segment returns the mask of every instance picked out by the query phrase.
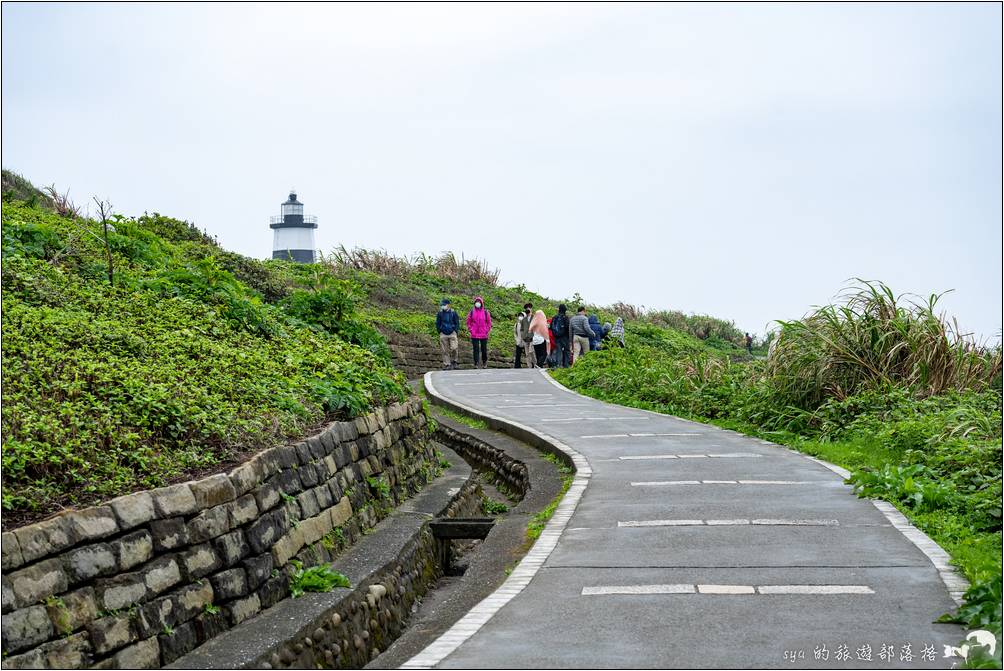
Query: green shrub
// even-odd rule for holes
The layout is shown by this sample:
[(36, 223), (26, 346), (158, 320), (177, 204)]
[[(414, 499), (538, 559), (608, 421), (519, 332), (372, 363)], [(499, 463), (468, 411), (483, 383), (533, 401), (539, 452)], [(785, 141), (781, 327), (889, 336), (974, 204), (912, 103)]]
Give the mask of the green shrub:
[(923, 465), (901, 466), (886, 463), (880, 471), (859, 471), (852, 474), (849, 481), (860, 496), (883, 499), (904, 504), (908, 507), (920, 511), (930, 510), (945, 507), (952, 497), (952, 489), (933, 480), (933, 473)]

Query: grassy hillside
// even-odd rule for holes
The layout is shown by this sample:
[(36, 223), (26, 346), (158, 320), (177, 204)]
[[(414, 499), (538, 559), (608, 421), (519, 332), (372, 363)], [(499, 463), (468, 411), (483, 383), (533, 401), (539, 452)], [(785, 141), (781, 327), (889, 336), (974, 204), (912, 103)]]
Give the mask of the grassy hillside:
[[(462, 319), (472, 307), (475, 296), (482, 296), (493, 317), (494, 327), (490, 335), (490, 347), (510, 356), (514, 345), (512, 332), (515, 316), (528, 301), (551, 317), (564, 302), (572, 313), (578, 305), (584, 305), (603, 322), (613, 323), (619, 315), (627, 321), (629, 341), (645, 342), (657, 347), (683, 343), (696, 350), (710, 348), (738, 361), (750, 358), (741, 346), (743, 335), (732, 322), (704, 315), (689, 315), (676, 311), (644, 311), (625, 303), (603, 306), (593, 304), (577, 294), (560, 299), (546, 297), (527, 289), (525, 285), (503, 286), (498, 283), (499, 273), (478, 260), (460, 259), (450, 253), (435, 257), (421, 255), (411, 258), (398, 257), (378, 251), (340, 248), (324, 262), (339, 276), (358, 284), (366, 295), (361, 314), (368, 322), (384, 330), (406, 335), (436, 336), (434, 318), (442, 297), (450, 298)], [(762, 343), (758, 343), (753, 354), (763, 354), (766, 350)]]
[[(102, 221), (84, 217), (69, 198), (50, 187), (43, 193), (22, 177), (4, 169), (2, 230), (3, 282), (3, 523), (8, 529), (66, 506), (79, 505), (218, 468), (264, 446), (301, 436), (323, 421), (358, 414), (405, 393), (401, 376), (390, 368), (388, 347), (379, 331), (434, 336), (434, 316), (442, 297), (451, 297), (462, 316), (480, 294), (495, 317), (490, 346), (507, 356), (511, 354), (513, 317), (528, 300), (552, 315), (559, 302), (518, 287), (499, 286), (498, 273), (479, 261), (458, 259), (451, 254), (403, 259), (380, 252), (342, 249), (322, 263), (307, 265), (252, 259), (221, 249), (214, 239), (190, 224), (155, 213), (137, 217), (109, 216), (107, 235)], [(701, 349), (699, 337), (740, 357), (739, 334), (727, 321), (669, 313), (642, 315), (629, 306), (597, 310), (603, 320), (613, 321), (618, 313), (633, 319), (629, 338), (659, 346), (678, 340)], [(655, 326), (673, 321), (691, 335)], [(583, 301), (575, 295), (564, 300), (571, 307)]]
[(100, 221), (56, 214), (40, 196), (23, 201), (26, 186), (16, 193), (5, 192), (2, 219), (3, 520), (7, 528), (57, 509), (156, 485), (240, 458), (241, 454), (301, 435), (323, 421), (362, 413), (372, 406), (404, 397), (403, 378), (389, 366), (384, 341), (356, 312), (359, 289), (322, 267), (258, 261), (224, 251), (192, 225), (156, 214), (136, 218), (114, 217), (106, 241)]
[(573, 368), (555, 372), (557, 380), (592, 397), (709, 422), (781, 443), (840, 465), (853, 472), (850, 481), (861, 495), (888, 500), (946, 549), (974, 585), (960, 616), (970, 628), (995, 628), (999, 637), (1001, 623), (1002, 407), (1000, 346), (987, 348), (955, 335), (936, 311), (936, 299), (905, 301), (881, 285), (863, 284), (836, 305), (821, 308), (804, 319), (782, 324), (778, 337), (766, 359), (738, 363), (708, 347), (696, 347), (675, 331), (663, 331), (660, 342), (641, 342), (632, 347), (592, 353)]

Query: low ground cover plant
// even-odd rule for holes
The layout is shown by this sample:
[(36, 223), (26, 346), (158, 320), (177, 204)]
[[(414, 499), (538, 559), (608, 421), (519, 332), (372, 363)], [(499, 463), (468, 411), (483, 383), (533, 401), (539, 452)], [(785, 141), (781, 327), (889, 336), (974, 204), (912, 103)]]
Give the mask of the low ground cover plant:
[(356, 416), (377, 405), (406, 398), (403, 377), (390, 367), (385, 343), (377, 331), (358, 315), (360, 288), (323, 267), (249, 259), (225, 251), (192, 225), (157, 214), (131, 218), (115, 216), (107, 240), (112, 252), (112, 283), (100, 223), (84, 217), (59, 216), (40, 195), (33, 205), (5, 197), (2, 220), (3, 454), (3, 503), (5, 528), (17, 525), (59, 509), (162, 484), (235, 459), (241, 454), (301, 436), (326, 420)]
[(289, 585), (292, 598), (298, 598), (307, 592), (329, 592), (338, 587), (351, 587), (350, 582), (345, 575), (335, 570), (328, 564), (321, 564), (304, 569), (301, 562), (297, 560), (291, 560), (294, 570), (290, 577)]

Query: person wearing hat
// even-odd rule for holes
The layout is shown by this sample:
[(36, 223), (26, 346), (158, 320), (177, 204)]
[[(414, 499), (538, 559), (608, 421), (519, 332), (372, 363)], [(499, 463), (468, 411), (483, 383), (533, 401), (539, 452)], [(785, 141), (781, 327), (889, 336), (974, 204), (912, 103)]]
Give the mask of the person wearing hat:
[(439, 334), (444, 370), (456, 369), (458, 365), (458, 343), (459, 317), (456, 311), (452, 309), (449, 298), (444, 298), (441, 302), (440, 309), (436, 317), (436, 327)]

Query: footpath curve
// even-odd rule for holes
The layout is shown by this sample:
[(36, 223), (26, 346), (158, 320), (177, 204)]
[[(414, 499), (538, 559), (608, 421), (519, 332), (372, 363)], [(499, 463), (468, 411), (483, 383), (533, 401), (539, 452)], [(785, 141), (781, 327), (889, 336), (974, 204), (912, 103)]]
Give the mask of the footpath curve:
[(955, 606), (966, 583), (947, 565), (947, 554), (889, 506), (857, 498), (843, 480), (841, 469), (765, 441), (675, 417), (603, 403), (565, 389), (542, 371), (512, 369), (427, 373), (425, 387), (435, 402), (483, 418), (493, 427), (548, 451), (563, 454), (577, 469), (575, 480), (539, 539), (502, 586), (402, 668), (770, 668), (946, 668), (961, 660), (943, 658), (944, 646), (957, 644), (965, 634), (959, 626), (932, 622)]

